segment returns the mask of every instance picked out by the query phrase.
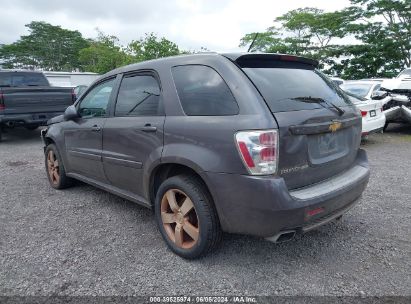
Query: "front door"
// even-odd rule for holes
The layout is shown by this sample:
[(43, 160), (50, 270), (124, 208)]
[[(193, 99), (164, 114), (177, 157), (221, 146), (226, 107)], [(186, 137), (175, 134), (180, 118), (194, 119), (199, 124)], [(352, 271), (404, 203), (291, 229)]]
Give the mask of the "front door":
[(77, 109), (80, 116), (78, 119), (68, 122), (69, 126), (65, 129), (64, 134), (68, 163), (68, 173), (76, 173), (100, 181), (106, 181), (102, 163), (102, 141), (103, 127), (107, 119), (106, 117), (109, 102), (115, 79), (109, 79), (98, 84), (87, 93), (78, 104)]
[(163, 144), (163, 127), (165, 118), (161, 100), (159, 83), (153, 74), (145, 72), (140, 74), (126, 75), (122, 80), (119, 90), (113, 117), (107, 118), (103, 131), (103, 160), (104, 170), (109, 181), (113, 185), (123, 190), (129, 191), (140, 196), (145, 197), (143, 189), (143, 176), (144, 168), (154, 159), (159, 159), (161, 155)]

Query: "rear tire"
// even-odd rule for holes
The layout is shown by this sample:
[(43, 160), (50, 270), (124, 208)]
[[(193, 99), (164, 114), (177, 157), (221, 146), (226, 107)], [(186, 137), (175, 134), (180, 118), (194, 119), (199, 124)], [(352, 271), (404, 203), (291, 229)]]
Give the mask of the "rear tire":
[(202, 181), (192, 175), (185, 174), (172, 177), (164, 181), (158, 189), (155, 201), (155, 218), (161, 234), (166, 243), (171, 250), (178, 255), (186, 259), (196, 259), (214, 250), (220, 242), (222, 237), (222, 233), (218, 216), (209, 193)]
[(55, 144), (51, 144), (46, 147), (45, 156), (45, 165), (48, 178), (51, 186), (56, 189), (63, 189), (68, 187), (72, 185), (73, 181), (72, 179), (66, 176), (64, 165), (62, 161), (59, 153)]

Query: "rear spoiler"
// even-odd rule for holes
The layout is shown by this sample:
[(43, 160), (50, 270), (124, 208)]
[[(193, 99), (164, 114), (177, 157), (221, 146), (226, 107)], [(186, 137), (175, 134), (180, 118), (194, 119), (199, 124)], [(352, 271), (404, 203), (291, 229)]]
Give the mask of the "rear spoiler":
[(225, 57), (229, 59), (234, 62), (242, 68), (259, 68), (268, 67), (266, 68), (275, 67), (288, 67), (293, 68), (294, 65), (296, 69), (297, 68), (304, 68), (313, 69), (319, 66), (319, 62), (315, 60), (303, 57), (291, 55), (284, 54), (270, 53), (230, 53), (226, 54), (221, 54)]

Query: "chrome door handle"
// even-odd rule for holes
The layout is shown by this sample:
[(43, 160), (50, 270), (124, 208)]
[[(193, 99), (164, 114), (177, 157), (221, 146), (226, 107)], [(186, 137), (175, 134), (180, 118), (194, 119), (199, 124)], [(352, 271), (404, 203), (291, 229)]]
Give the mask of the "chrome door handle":
[(101, 127), (96, 125), (92, 126), (91, 130), (94, 132), (98, 132), (101, 131)]

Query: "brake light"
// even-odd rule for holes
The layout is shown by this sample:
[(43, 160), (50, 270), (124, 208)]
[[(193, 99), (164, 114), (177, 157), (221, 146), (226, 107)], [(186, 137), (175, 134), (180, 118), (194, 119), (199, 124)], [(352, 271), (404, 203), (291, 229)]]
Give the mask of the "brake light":
[(362, 117), (368, 116), (367, 115), (368, 112), (366, 111), (361, 111), (361, 113)]
[(306, 212), (307, 216), (313, 216), (323, 212), (324, 210), (324, 208), (322, 207), (318, 208), (310, 210), (309, 210)]
[(263, 131), (243, 131), (236, 133), (235, 138), (238, 150), (243, 162), (250, 174), (255, 175), (262, 175), (275, 174), (277, 170), (278, 156), (278, 130), (265, 130)]

